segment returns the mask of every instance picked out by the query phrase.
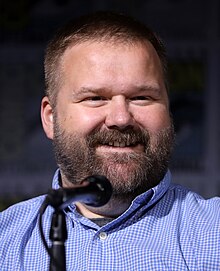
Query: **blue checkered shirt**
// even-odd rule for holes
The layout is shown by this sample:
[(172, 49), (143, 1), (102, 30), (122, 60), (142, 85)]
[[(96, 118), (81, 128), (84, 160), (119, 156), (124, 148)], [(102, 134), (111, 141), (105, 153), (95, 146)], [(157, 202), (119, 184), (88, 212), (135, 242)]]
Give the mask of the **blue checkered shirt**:
[[(175, 271), (179, 270), (204, 271), (220, 271), (220, 198), (215, 198), (207, 200), (179, 185), (171, 184), (171, 176), (169, 170), (158, 186), (137, 197), (132, 203), (129, 209), (119, 217), (106, 225), (101, 227), (79, 214), (74, 205), (69, 207), (66, 213), (68, 236), (66, 244), (66, 264), (67, 270), (115, 271), (132, 270), (136, 271), (147, 270)], [(0, 213), (0, 271), (17, 271), (21, 270), (40, 271), (49, 270), (49, 257), (42, 243), (38, 226), (39, 210), (45, 196), (40, 196), (15, 205)], [(49, 232), (53, 207), (48, 207), (43, 217), (43, 228), (48, 244), (49, 242)], [(53, 188), (58, 188), (58, 170), (53, 179)]]

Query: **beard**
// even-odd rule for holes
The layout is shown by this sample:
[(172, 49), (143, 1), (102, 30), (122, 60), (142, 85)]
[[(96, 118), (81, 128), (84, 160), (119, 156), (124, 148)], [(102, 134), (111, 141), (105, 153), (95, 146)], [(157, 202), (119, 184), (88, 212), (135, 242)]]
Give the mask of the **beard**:
[[(111, 183), (113, 190), (113, 196), (122, 198), (131, 197), (133, 198), (140, 194), (157, 185), (162, 179), (166, 173), (174, 141), (174, 131), (173, 124), (157, 133), (153, 134), (141, 128), (130, 128), (123, 131), (111, 129), (102, 131), (98, 128), (84, 138), (79, 133), (67, 133), (58, 123), (55, 118), (54, 129), (54, 141), (53, 141), (55, 156), (58, 165), (65, 180), (71, 184), (76, 184), (81, 182), (91, 175), (104, 175)], [(128, 152), (116, 152), (97, 154), (96, 149), (101, 146), (107, 145), (111, 142), (122, 142), (132, 146), (139, 144), (143, 146), (144, 152), (138, 152), (132, 151)]]

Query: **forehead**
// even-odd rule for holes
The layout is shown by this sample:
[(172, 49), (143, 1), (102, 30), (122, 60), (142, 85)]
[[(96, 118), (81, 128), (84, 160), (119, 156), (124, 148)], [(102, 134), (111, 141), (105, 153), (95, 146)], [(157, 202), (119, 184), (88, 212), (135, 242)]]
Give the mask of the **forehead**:
[[(103, 59), (114, 54), (121, 54), (122, 51), (127, 52), (134, 52), (137, 54), (142, 54), (142, 58), (146, 58), (148, 59), (154, 57), (161, 64), (160, 59), (156, 51), (153, 46), (148, 40), (142, 41), (135, 41), (131, 42), (122, 40), (99, 41), (93, 40), (82, 42), (78, 44), (69, 45), (61, 57), (61, 62), (66, 62), (70, 56), (75, 54), (75, 59), (90, 57), (95, 55)], [(104, 53), (107, 52), (107, 54)]]
[(122, 59), (124, 64), (124, 62), (130, 60), (134, 62), (136, 59), (137, 64), (144, 63), (144, 61), (147, 65), (152, 64), (159, 66), (157, 68), (162, 69), (161, 61), (156, 51), (153, 46), (149, 41), (132, 43), (118, 42), (113, 43), (112, 41), (110, 42), (104, 41), (100, 42), (96, 41), (88, 41), (75, 45), (69, 46), (64, 53), (61, 58), (61, 62), (62, 66), (74, 66), (74, 62), (77, 66), (78, 65), (89, 62), (92, 64), (96, 63), (94, 62), (107, 63), (108, 61), (112, 64), (120, 63)]
[(137, 84), (149, 83), (160, 85), (164, 84), (162, 66), (159, 57), (151, 43), (147, 41), (146, 42), (126, 43), (114, 43), (91, 41), (89, 42), (84, 42), (77, 45), (71, 46), (64, 52), (61, 62), (62, 80), (65, 86), (70, 85), (75, 89), (87, 84), (96, 84), (96, 87), (101, 88), (103, 87), (108, 88), (108, 86), (122, 88), (127, 86), (130, 84)]

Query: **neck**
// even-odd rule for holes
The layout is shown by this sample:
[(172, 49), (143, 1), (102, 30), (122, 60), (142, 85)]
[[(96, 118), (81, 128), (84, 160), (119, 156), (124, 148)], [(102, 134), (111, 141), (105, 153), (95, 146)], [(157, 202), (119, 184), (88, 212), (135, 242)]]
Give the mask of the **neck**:
[(76, 205), (78, 212), (82, 214), (85, 218), (86, 217), (90, 219), (95, 218), (115, 218), (119, 216), (126, 211), (129, 207), (131, 203), (132, 199), (128, 199), (124, 200), (120, 199), (112, 198), (107, 204), (101, 207), (93, 207), (77, 202)]
[[(133, 194), (134, 193), (130, 194), (127, 194), (122, 196), (120, 195), (115, 196), (115, 195), (112, 196), (108, 203), (103, 206), (99, 207), (92, 207), (79, 202), (76, 203), (76, 206), (79, 213), (85, 217), (90, 218), (88, 219), (97, 218), (115, 218), (119, 216), (126, 211), (129, 207), (132, 201), (138, 194), (139, 193)], [(83, 185), (87, 185), (87, 182), (82, 183), (78, 184), (70, 184), (70, 183), (64, 176), (60, 177), (60, 185), (65, 188), (71, 188), (82, 187)]]

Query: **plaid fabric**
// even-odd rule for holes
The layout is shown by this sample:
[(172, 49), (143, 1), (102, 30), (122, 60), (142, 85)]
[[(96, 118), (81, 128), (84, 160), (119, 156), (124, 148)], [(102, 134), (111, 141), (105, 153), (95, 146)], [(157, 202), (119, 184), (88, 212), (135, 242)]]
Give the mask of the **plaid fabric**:
[[(176, 271), (181, 270), (220, 271), (220, 198), (215, 198), (207, 200), (181, 186), (170, 183), (171, 176), (169, 172), (158, 186), (137, 197), (132, 203), (129, 209), (118, 218), (101, 227), (77, 213), (74, 205), (70, 206), (66, 213), (68, 236), (66, 244), (66, 262), (67, 270), (90, 270), (94, 271), (131, 270), (137, 271), (146, 270)], [(49, 270), (49, 258), (41, 240), (38, 226), (39, 210), (45, 196), (41, 196), (15, 205), (0, 214), (0, 271), (39, 270)], [(52, 207), (48, 207), (43, 217), (43, 227), (48, 244), (51, 217), (53, 212)], [(56, 171), (53, 182), (53, 188), (59, 188)]]

